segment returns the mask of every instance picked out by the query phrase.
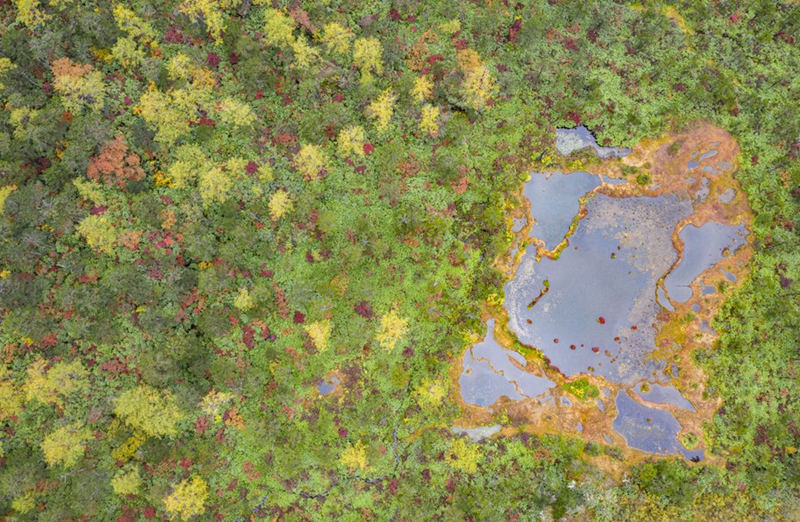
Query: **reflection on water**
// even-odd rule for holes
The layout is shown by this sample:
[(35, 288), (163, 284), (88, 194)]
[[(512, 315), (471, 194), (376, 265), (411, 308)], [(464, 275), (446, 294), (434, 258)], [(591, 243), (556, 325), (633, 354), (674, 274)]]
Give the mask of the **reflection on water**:
[[(536, 254), (531, 248), (525, 253), (515, 277), (505, 285), (505, 306), (509, 315), (509, 326), (522, 342), (537, 347), (567, 376), (594, 370), (596, 374), (617, 382), (632, 382), (650, 377), (655, 372), (661, 372), (665, 366), (663, 362), (647, 360), (645, 355), (654, 349), (654, 321), (660, 307), (656, 302), (656, 282), (678, 257), (672, 245), (671, 232), (677, 222), (691, 213), (691, 205), (673, 196), (620, 198), (598, 195), (587, 201), (588, 215), (580, 221), (567, 247), (556, 261), (547, 257), (536, 262)], [(549, 289), (530, 307), (532, 300), (544, 286)]]
[(322, 380), (320, 384), (316, 387), (321, 395), (327, 395), (333, 392), (340, 381), (338, 377), (333, 376), (328, 380)]
[[(488, 320), (486, 338), (464, 352), (459, 385), (465, 403), (487, 407), (504, 396), (513, 401), (534, 398), (566, 417), (587, 409), (603, 411), (615, 401), (617, 413), (612, 425), (631, 447), (658, 454), (680, 454), (695, 461), (703, 458), (703, 450), (688, 450), (677, 438), (683, 427), (671, 412), (683, 419), (697, 411), (676, 387), (666, 384), (682, 373), (661, 350), (656, 358), (656, 330), (670, 317), (684, 316), (687, 310), (680, 305), (693, 298), (692, 284), (701, 274), (735, 252), (745, 241), (747, 228), (708, 221), (701, 225), (685, 224), (693, 214), (706, 221), (709, 208), (715, 217), (719, 208), (734, 201), (737, 193), (731, 188), (719, 194), (719, 171), (711, 166), (718, 150), (693, 153), (687, 167), (694, 170), (690, 179), (681, 171), (681, 188), (661, 195), (637, 196), (636, 185), (583, 172), (541, 174), (533, 172), (523, 191), (530, 202), (531, 236), (535, 241), (527, 247), (505, 288), (503, 305), (508, 317), (508, 328), (522, 343), (541, 350), (552, 370), (570, 378), (578, 374), (594, 375), (614, 384), (615, 399), (609, 389), (599, 384), (601, 399), (573, 404), (551, 380), (526, 371), (527, 362), (519, 353), (503, 348), (494, 337), (494, 320)], [(583, 126), (558, 130), (556, 146), (563, 155), (589, 147), (601, 157), (623, 156), (631, 150), (598, 146), (590, 132)], [(714, 298), (704, 298), (702, 309), (696, 302), (689, 307), (694, 313), (708, 312)], [(598, 434), (596, 425), (573, 420), (578, 431)], [(663, 350), (682, 349), (674, 338), (660, 345)], [(703, 281), (702, 296), (712, 295), (716, 289)], [(683, 245), (680, 257), (672, 238), (677, 234)], [(699, 331), (714, 332), (704, 318)], [(513, 225), (514, 231), (521, 230), (525, 222), (518, 218)], [(659, 183), (647, 187), (646, 194), (655, 194)], [(715, 167), (727, 169), (731, 165), (720, 160)], [(735, 274), (723, 271), (726, 277), (735, 282)], [(690, 396), (700, 408), (696, 394)], [(613, 440), (603, 433), (606, 442)]]
[[(672, 386), (667, 386), (656, 384), (647, 384), (646, 386), (641, 383), (634, 390), (645, 400), (649, 402), (664, 404), (671, 404), (684, 409), (695, 411), (695, 409), (690, 402), (683, 397), (677, 389)], [(647, 389), (647, 391), (642, 390)]]
[(520, 354), (504, 348), (498, 344), (494, 337), (494, 320), (490, 320), (487, 325), (488, 331), (484, 340), (466, 351), (462, 360), (463, 371), (459, 381), (462, 398), (469, 404), (487, 407), (504, 395), (513, 400), (518, 400), (524, 397), (537, 397), (555, 384), (545, 377), (539, 377), (521, 369), (513, 361), (524, 367), (526, 361)]
[(690, 459), (702, 460), (704, 455), (702, 450), (688, 450), (678, 441), (677, 436), (681, 429), (680, 425), (671, 413), (665, 410), (649, 408), (638, 403), (622, 390), (617, 396), (616, 403), (618, 414), (613, 424), (614, 429), (623, 436), (629, 446), (652, 453), (667, 454), (679, 453)]
[(679, 263), (668, 275), (665, 280), (665, 287), (670, 298), (677, 302), (687, 302), (692, 296), (690, 285), (701, 273), (714, 265), (724, 257), (731, 254), (737, 247), (743, 244), (746, 233), (744, 224), (737, 226), (726, 225), (714, 222), (709, 222), (700, 226), (688, 225), (681, 230), (679, 235), (684, 244), (683, 254)]
[(574, 217), (579, 213), (579, 198), (600, 184), (600, 180), (597, 176), (583, 172), (576, 172), (569, 174), (554, 173), (548, 177), (540, 173), (532, 173), (530, 181), (524, 186), (524, 194), (531, 203), (531, 214), (534, 220), (530, 235), (543, 241), (547, 249), (554, 249), (567, 233)]

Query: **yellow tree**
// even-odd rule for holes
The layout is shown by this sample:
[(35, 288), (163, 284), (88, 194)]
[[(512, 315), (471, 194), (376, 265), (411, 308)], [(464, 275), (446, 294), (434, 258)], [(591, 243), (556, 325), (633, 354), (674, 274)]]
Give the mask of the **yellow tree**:
[(105, 216), (91, 215), (83, 219), (75, 229), (85, 239), (87, 243), (92, 249), (104, 252), (108, 254), (113, 254), (113, 249), (116, 238), (116, 233), (112, 225)]
[(306, 181), (311, 181), (320, 178), (320, 173), (326, 166), (327, 158), (324, 151), (319, 146), (308, 144), (302, 146), (296, 155), (293, 162), (295, 167), (303, 176)]
[(0, 187), (0, 214), (1, 216), (4, 210), (4, 205), (7, 198), (14, 190), (16, 190), (17, 186), (13, 184)]
[(481, 60), (478, 54), (474, 50), (466, 49), (458, 53), (458, 59), (459, 67), (464, 75), (461, 90), (467, 104), (475, 110), (479, 110), (483, 108), (496, 89), (496, 81)]
[(181, 108), (170, 95), (153, 88), (141, 96), (138, 105), (134, 108), (134, 112), (140, 115), (147, 123), (150, 128), (156, 131), (155, 141), (170, 146), (180, 137), (188, 131), (190, 127), (188, 113)]
[(323, 28), (322, 41), (330, 53), (336, 55), (346, 55), (350, 50), (352, 36), (352, 32), (348, 29), (335, 22), (329, 22)]
[(82, 423), (78, 422), (63, 426), (46, 436), (41, 445), (45, 460), (49, 466), (54, 466), (61, 465), (67, 468), (72, 467), (78, 461), (85, 451), (85, 443), (92, 438), (90, 430), (82, 425)]
[(361, 83), (368, 83), (373, 80), (372, 72), (379, 75), (383, 72), (382, 57), (383, 48), (380, 41), (373, 37), (359, 38), (354, 42), (353, 51), (353, 58), (354, 64), (361, 70)]
[(111, 56), (126, 69), (130, 69), (137, 66), (141, 65), (144, 61), (146, 57), (144, 50), (139, 46), (133, 38), (128, 37), (118, 38), (111, 50)]
[(88, 392), (87, 372), (83, 367), (80, 361), (76, 360), (71, 362), (58, 362), (46, 371), (47, 361), (38, 358), (27, 367), (27, 378), (24, 388), (27, 401), (35, 400), (44, 404), (55, 404), (61, 407), (64, 403), (64, 398), (75, 392)]
[(165, 508), (171, 515), (180, 517), (182, 521), (189, 520), (191, 517), (203, 514), (205, 510), (205, 505), (208, 495), (208, 487), (205, 481), (200, 477), (195, 475), (190, 479), (184, 479), (176, 486), (172, 493), (164, 499)]
[(224, 203), (227, 199), (228, 190), (232, 187), (233, 182), (220, 166), (212, 166), (201, 171), (198, 182), (198, 187), (204, 206), (208, 206), (213, 202)]
[(75, 63), (68, 58), (61, 58), (52, 62), (51, 69), (54, 76), (53, 86), (55, 91), (62, 96), (65, 108), (72, 112), (79, 112), (84, 106), (96, 112), (100, 111), (104, 105), (105, 86), (101, 72), (94, 70), (91, 65)]
[(187, 186), (195, 180), (199, 171), (206, 166), (209, 160), (202, 149), (198, 146), (193, 144), (179, 146), (175, 152), (175, 161), (166, 169), (172, 186), (176, 188), (182, 188)]
[(250, 125), (254, 122), (256, 118), (255, 114), (247, 103), (231, 98), (225, 98), (216, 105), (217, 114), (223, 123), (237, 127), (245, 127)]
[(48, 17), (40, 11), (39, 7), (40, 3), (39, 0), (15, 0), (15, 4), (17, 9), (17, 20), (21, 22), (27, 27), (32, 28), (40, 23), (46, 21)]
[(7, 73), (11, 72), (17, 67), (9, 58), (5, 57), (0, 57), (0, 91), (6, 88), (2, 81), (2, 77)]
[(319, 56), (318, 52), (315, 48), (311, 47), (304, 37), (300, 36), (294, 40), (291, 45), (294, 56), (293, 66), (302, 69), (307, 69), (319, 61)]
[(276, 9), (269, 8), (265, 10), (264, 40), (267, 44), (280, 47), (290, 46), (294, 40), (293, 32), (295, 25), (295, 20)]
[(366, 110), (367, 114), (375, 120), (375, 126), (378, 131), (382, 132), (386, 130), (393, 115), (394, 104), (396, 100), (396, 96), (391, 88), (385, 90), (379, 95), (377, 99), (370, 103)]
[(141, 385), (123, 392), (116, 401), (115, 413), (127, 424), (133, 428), (139, 430), (148, 435), (157, 437), (168, 436), (172, 437), (177, 434), (177, 425), (184, 417), (174, 397), (168, 392), (163, 392), (146, 385)]
[(139, 468), (134, 465), (119, 470), (111, 479), (111, 485), (114, 492), (118, 495), (123, 496), (137, 493), (141, 484), (141, 478)]
[(21, 413), (23, 406), (23, 393), (17, 388), (12, 380), (12, 375), (3, 363), (0, 367), (0, 421), (3, 421)]
[(438, 119), (440, 114), (439, 107), (425, 104), (422, 108), (419, 126), (421, 131), (426, 135), (437, 136), (439, 129)]
[(144, 41), (149, 43), (157, 38), (157, 33), (148, 22), (144, 20), (133, 11), (120, 3), (115, 6), (113, 10), (113, 16), (120, 30), (127, 33), (132, 38), (140, 38)]
[(223, 8), (228, 7), (237, 8), (242, 2), (242, 0), (186, 0), (179, 5), (179, 10), (191, 18), (202, 20), (205, 24), (210, 34), (217, 44), (222, 42), (222, 33), (225, 24), (225, 20)]
[(416, 100), (417, 103), (422, 103), (431, 95), (433, 88), (433, 84), (428, 75), (421, 75), (415, 79), (414, 85), (411, 92), (412, 97)]

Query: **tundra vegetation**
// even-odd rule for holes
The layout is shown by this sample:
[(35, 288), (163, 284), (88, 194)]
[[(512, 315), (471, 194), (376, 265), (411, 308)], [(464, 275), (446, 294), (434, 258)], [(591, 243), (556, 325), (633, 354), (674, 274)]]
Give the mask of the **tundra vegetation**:
[[(304, 520), (527, 520), (540, 517), (613, 520), (798, 519), (800, 427), (800, 235), (800, 3), (769, 0), (630, 4), (616, 2), (403, 0), (5, 0), (0, 9), (0, 516), (32, 520), (273, 519)], [(748, 278), (735, 288), (718, 288), (728, 296), (714, 324), (722, 336), (695, 356), (721, 406), (699, 435), (721, 464), (692, 463), (680, 457), (644, 457), (627, 462), (617, 450), (558, 433), (500, 435), (475, 443), (449, 430), (459, 411), (449, 373), (471, 341), (483, 333), (481, 310), (506, 279), (493, 262), (510, 248), (511, 210), (520, 207), (520, 186), (530, 170), (553, 166), (555, 128), (586, 124), (603, 145), (633, 146), (643, 139), (679, 131), (702, 119), (731, 132), (741, 147), (737, 176), (754, 211), (754, 253)], [(324, 396), (316, 387), (330, 375), (340, 384)], [(496, 411), (496, 421), (505, 427), (524, 422)], [(590, 397), (596, 390), (575, 384), (575, 393)]]

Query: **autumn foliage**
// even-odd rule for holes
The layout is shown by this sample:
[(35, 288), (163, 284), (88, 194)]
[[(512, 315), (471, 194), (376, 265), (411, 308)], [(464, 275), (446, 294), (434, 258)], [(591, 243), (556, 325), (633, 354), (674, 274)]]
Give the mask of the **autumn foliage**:
[(97, 157), (90, 158), (86, 175), (90, 180), (101, 182), (107, 186), (114, 185), (123, 189), (129, 181), (141, 181), (144, 177), (144, 172), (140, 165), (140, 157), (127, 149), (123, 135), (117, 135), (115, 139), (103, 145), (101, 153)]

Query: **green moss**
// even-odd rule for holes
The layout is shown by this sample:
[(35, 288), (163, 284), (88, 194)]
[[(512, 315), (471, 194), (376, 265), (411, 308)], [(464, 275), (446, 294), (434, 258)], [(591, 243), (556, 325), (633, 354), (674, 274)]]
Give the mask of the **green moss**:
[(561, 388), (581, 400), (587, 400), (599, 397), (599, 391), (597, 387), (591, 384), (587, 378), (583, 377), (576, 380), (564, 384)]
[(681, 436), (680, 439), (681, 444), (686, 448), (690, 450), (694, 449), (698, 446), (699, 440), (697, 436), (693, 433), (688, 433)]

